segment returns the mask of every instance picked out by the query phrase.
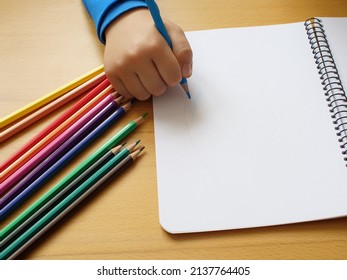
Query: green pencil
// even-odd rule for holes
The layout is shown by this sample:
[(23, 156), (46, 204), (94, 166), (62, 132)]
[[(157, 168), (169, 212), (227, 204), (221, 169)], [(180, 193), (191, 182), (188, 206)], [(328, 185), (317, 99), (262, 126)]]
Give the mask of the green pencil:
[(58, 183), (54, 186), (46, 193), (25, 210), (19, 215), (3, 229), (0, 232), (0, 245), (4, 239), (22, 223), (36, 211), (40, 208), (81, 174), (92, 165), (112, 148), (118, 144), (142, 123), (147, 114), (147, 112), (140, 117), (130, 122), (124, 127), (92, 155), (84, 161)]
[(68, 212), (71, 208), (71, 205), (76, 206), (76, 201), (80, 202), (80, 200), (85, 198), (84, 194), (88, 192), (95, 185), (99, 187), (100, 183), (98, 185), (98, 181), (105, 182), (101, 179), (106, 176), (107, 180), (110, 179), (110, 175), (106, 174), (114, 174), (115, 170), (124, 169), (122, 163), (125, 161), (134, 160), (143, 149), (143, 148), (137, 150), (131, 155), (128, 148), (121, 151), (117, 154), (82, 184), (66, 197), (46, 214), (38, 221), (28, 229), (8, 246), (0, 253), (0, 259), (12, 259), (16, 256), (18, 251), (21, 252), (27, 242), (32, 243), (29, 241), (37, 235), (40, 236), (40, 232), (53, 221), (58, 218), (60, 214), (65, 213), (64, 211), (68, 209)]
[(122, 145), (119, 145), (109, 151), (93, 164), (74, 180), (71, 183), (67, 185), (48, 201), (38, 209), (29, 216), (26, 220), (21, 222), (21, 224), (7, 235), (0, 243), (1, 248), (13, 240), (17, 236), (18, 236), (20, 232), (31, 225), (46, 213), (54, 206), (65, 196), (70, 192), (72, 192), (75, 188), (81, 184), (89, 177), (95, 172), (103, 165), (111, 159), (117, 153), (122, 149), (125, 144), (124, 142)]

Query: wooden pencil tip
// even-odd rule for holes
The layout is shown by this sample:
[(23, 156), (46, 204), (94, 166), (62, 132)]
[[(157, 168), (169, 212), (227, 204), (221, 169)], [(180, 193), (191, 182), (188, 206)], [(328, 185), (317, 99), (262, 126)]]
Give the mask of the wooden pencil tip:
[(132, 104), (133, 103), (129, 102), (127, 103), (123, 105), (122, 104), (122, 108), (126, 111), (128, 111), (130, 108)]
[(120, 104), (123, 99), (123, 96), (118, 96), (120, 97), (115, 98), (115, 102), (118, 104)]
[(132, 150), (133, 152), (135, 148), (140, 142), (140, 140), (137, 140), (137, 141), (128, 146), (127, 149), (132, 152)]
[(189, 89), (188, 84), (185, 79), (185, 83), (181, 84), (181, 85), (185, 92), (188, 98), (191, 99), (191, 97)]
[(130, 102), (132, 105), (134, 102), (134, 98), (127, 98), (123, 97), (123, 102), (126, 103)]
[(139, 156), (144, 149), (146, 147), (142, 146), (140, 148), (136, 150), (132, 153), (131, 152), (131, 156), (133, 159), (134, 160)]
[(143, 114), (139, 117), (134, 120), (133, 122), (137, 124), (135, 125), (140, 125), (144, 120), (148, 114), (149, 113), (145, 113)]
[(123, 145), (119, 145), (111, 149), (111, 152), (114, 154), (116, 154), (122, 149)]

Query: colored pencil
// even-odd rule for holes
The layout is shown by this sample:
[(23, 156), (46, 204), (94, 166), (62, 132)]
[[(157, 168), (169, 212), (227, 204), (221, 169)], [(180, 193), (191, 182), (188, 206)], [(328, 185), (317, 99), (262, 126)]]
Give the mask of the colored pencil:
[[(162, 19), (160, 15), (160, 12), (158, 7), (154, 0), (145, 0), (146, 3), (154, 21), (155, 25), (159, 32), (167, 42), (171, 49), (173, 48), (172, 42), (168, 34)], [(187, 79), (183, 77), (180, 83), (182, 87), (185, 91), (189, 99), (191, 98), (191, 97), (188, 86)]]
[[(103, 120), (106, 115), (114, 110), (110, 104), (106, 107), (83, 127), (78, 132), (73, 135), (65, 142), (50, 154), (24, 178), (20, 180), (17, 184), (0, 199), (3, 208), (0, 211), (0, 218), (3, 219), (17, 207), (34, 191), (41, 186), (70, 161), (83, 149), (88, 146), (89, 142), (83, 139), (94, 140), (91, 138), (87, 137), (89, 132), (91, 132), (95, 126)], [(124, 110), (119, 110), (123, 113)]]
[[(57, 194), (61, 191), (81, 174), (97, 161), (111, 149), (117, 145), (127, 136), (139, 126), (147, 115), (146, 113), (136, 119), (131, 121), (127, 124), (119, 131), (108, 141), (103, 145), (95, 152), (80, 164), (70, 173), (66, 176), (39, 199), (30, 206), (20, 214), (4, 228), (5, 229), (0, 230), (0, 240), (2, 240), (10, 234), (39, 209)], [(114, 123), (114, 113), (103, 123), (104, 125), (102, 128), (106, 129)], [(97, 128), (93, 132), (96, 138), (100, 133)]]
[(52, 131), (64, 121), (81, 108), (108, 86), (111, 84), (106, 78), (104, 81), (103, 81), (88, 93), (69, 109), (65, 111), (65, 112), (52, 122), (44, 129), (34, 136), (33, 138), (20, 148), (6, 160), (0, 164), (0, 172), (2, 172), (11, 164), (16, 160), (24, 153), (48, 134)]
[(68, 83), (65, 85), (55, 90), (40, 98), (10, 114), (4, 118), (0, 119), (0, 128), (4, 127), (14, 122), (20, 118), (31, 113), (32, 112), (66, 93), (76, 87), (80, 85), (94, 77), (104, 71), (103, 64), (93, 70)]
[[(15, 161), (2, 172), (2, 177), (0, 181), (1, 183), (5, 180), (20, 168), (28, 161), (33, 157), (41, 150), (55, 139), (85, 115), (92, 110), (101, 103), (101, 101), (107, 98), (111, 98), (109, 95), (112, 90), (113, 90), (112, 86), (108, 86), (98, 95), (89, 101), (88, 103), (73, 114), (54, 129), (29, 149), (26, 151)], [(112, 93), (114, 99), (116, 98), (116, 94)], [(116, 99), (117, 103), (122, 99)]]
[(109, 96), (102, 100), (98, 105), (93, 108), (86, 114), (79, 119), (72, 125), (69, 127), (56, 138), (36, 154), (28, 161), (19, 168), (10, 176), (3, 182), (0, 190), (0, 194), (4, 194), (6, 192), (25, 176), (41, 162), (50, 154), (80, 129), (104, 108), (110, 104), (112, 105), (110, 109), (115, 109), (118, 105), (114, 100), (113, 94)]
[(35, 222), (46, 213), (50, 209), (55, 205), (65, 196), (86, 180), (102, 166), (112, 158), (116, 154), (121, 150), (125, 143), (117, 146), (108, 152), (92, 165), (65, 187), (57, 193), (49, 200), (44, 204), (40, 205), (40, 208), (20, 224), (20, 226), (10, 233), (7, 237), (0, 241), (0, 247), (2, 248), (17, 236), (22, 231), (26, 228), (31, 225)]
[(71, 101), (89, 90), (94, 87), (102, 81), (106, 79), (105, 73), (103, 72), (81, 85), (77, 87), (56, 99), (46, 105), (42, 107), (18, 121), (8, 128), (5, 128), (0, 134), (0, 143), (8, 139), (14, 135), (22, 131), (27, 127), (33, 124), (44, 117)]
[(83, 139), (97, 126), (102, 124), (101, 122), (111, 113), (115, 111), (117, 115), (117, 119), (123, 116), (130, 107), (130, 103), (119, 107), (116, 111), (117, 105), (111, 103), (104, 108), (78, 131), (74, 134), (65, 142), (50, 154), (24, 178), (7, 193), (0, 200), (3, 207), (0, 211), (0, 215), (2, 218), (9, 214), (14, 209), (27, 198), (29, 194), (42, 185), (58, 171), (68, 163), (72, 159), (84, 148), (90, 144)]
[(143, 149), (142, 148), (135, 151), (126, 157), (124, 158), (120, 158), (119, 153), (116, 155), (86, 181), (65, 198), (38, 221), (21, 235), (1, 252), (0, 259), (13, 259), (17, 256), (51, 227), (59, 221), (63, 217), (92, 193), (99, 188), (104, 185), (116, 176), (117, 176), (134, 162)]

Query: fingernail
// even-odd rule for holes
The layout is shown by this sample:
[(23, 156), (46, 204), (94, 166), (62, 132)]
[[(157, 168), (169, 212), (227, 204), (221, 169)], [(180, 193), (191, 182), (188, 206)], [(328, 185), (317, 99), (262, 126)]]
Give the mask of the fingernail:
[(182, 76), (185, 77), (190, 77), (192, 74), (192, 68), (190, 64), (184, 64), (182, 67)]

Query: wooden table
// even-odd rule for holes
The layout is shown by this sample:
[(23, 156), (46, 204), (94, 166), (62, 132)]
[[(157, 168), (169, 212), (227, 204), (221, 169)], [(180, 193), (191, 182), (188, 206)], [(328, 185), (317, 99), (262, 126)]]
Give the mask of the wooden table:
[[(1, 224), (1, 228), (18, 214), (110, 137), (127, 122), (145, 112), (149, 113), (147, 120), (129, 139), (141, 139), (147, 150), (136, 165), (100, 192), (51, 231), (20, 258), (29, 259), (347, 259), (347, 218), (262, 228), (192, 234), (170, 235), (159, 226), (158, 211), (152, 101), (136, 102), (131, 111), (117, 124), (37, 193), (24, 205)], [(64, 0), (59, 1), (43, 0), (22, 1), (16, 0), (2, 0), (0, 6), (0, 73), (0, 117), (4, 116), (102, 64), (103, 60), (103, 46), (97, 39), (94, 27), (81, 2)], [(318, 0), (242, 0), (177, 0), (173, 1), (157, 0), (163, 15), (177, 23), (186, 31), (226, 27), (235, 27), (274, 24), (301, 21), (313, 16), (347, 16), (347, 0), (326, 1)], [(11, 153), (28, 140), (66, 108), (60, 110), (1, 144), (1, 160), (7, 158)]]

